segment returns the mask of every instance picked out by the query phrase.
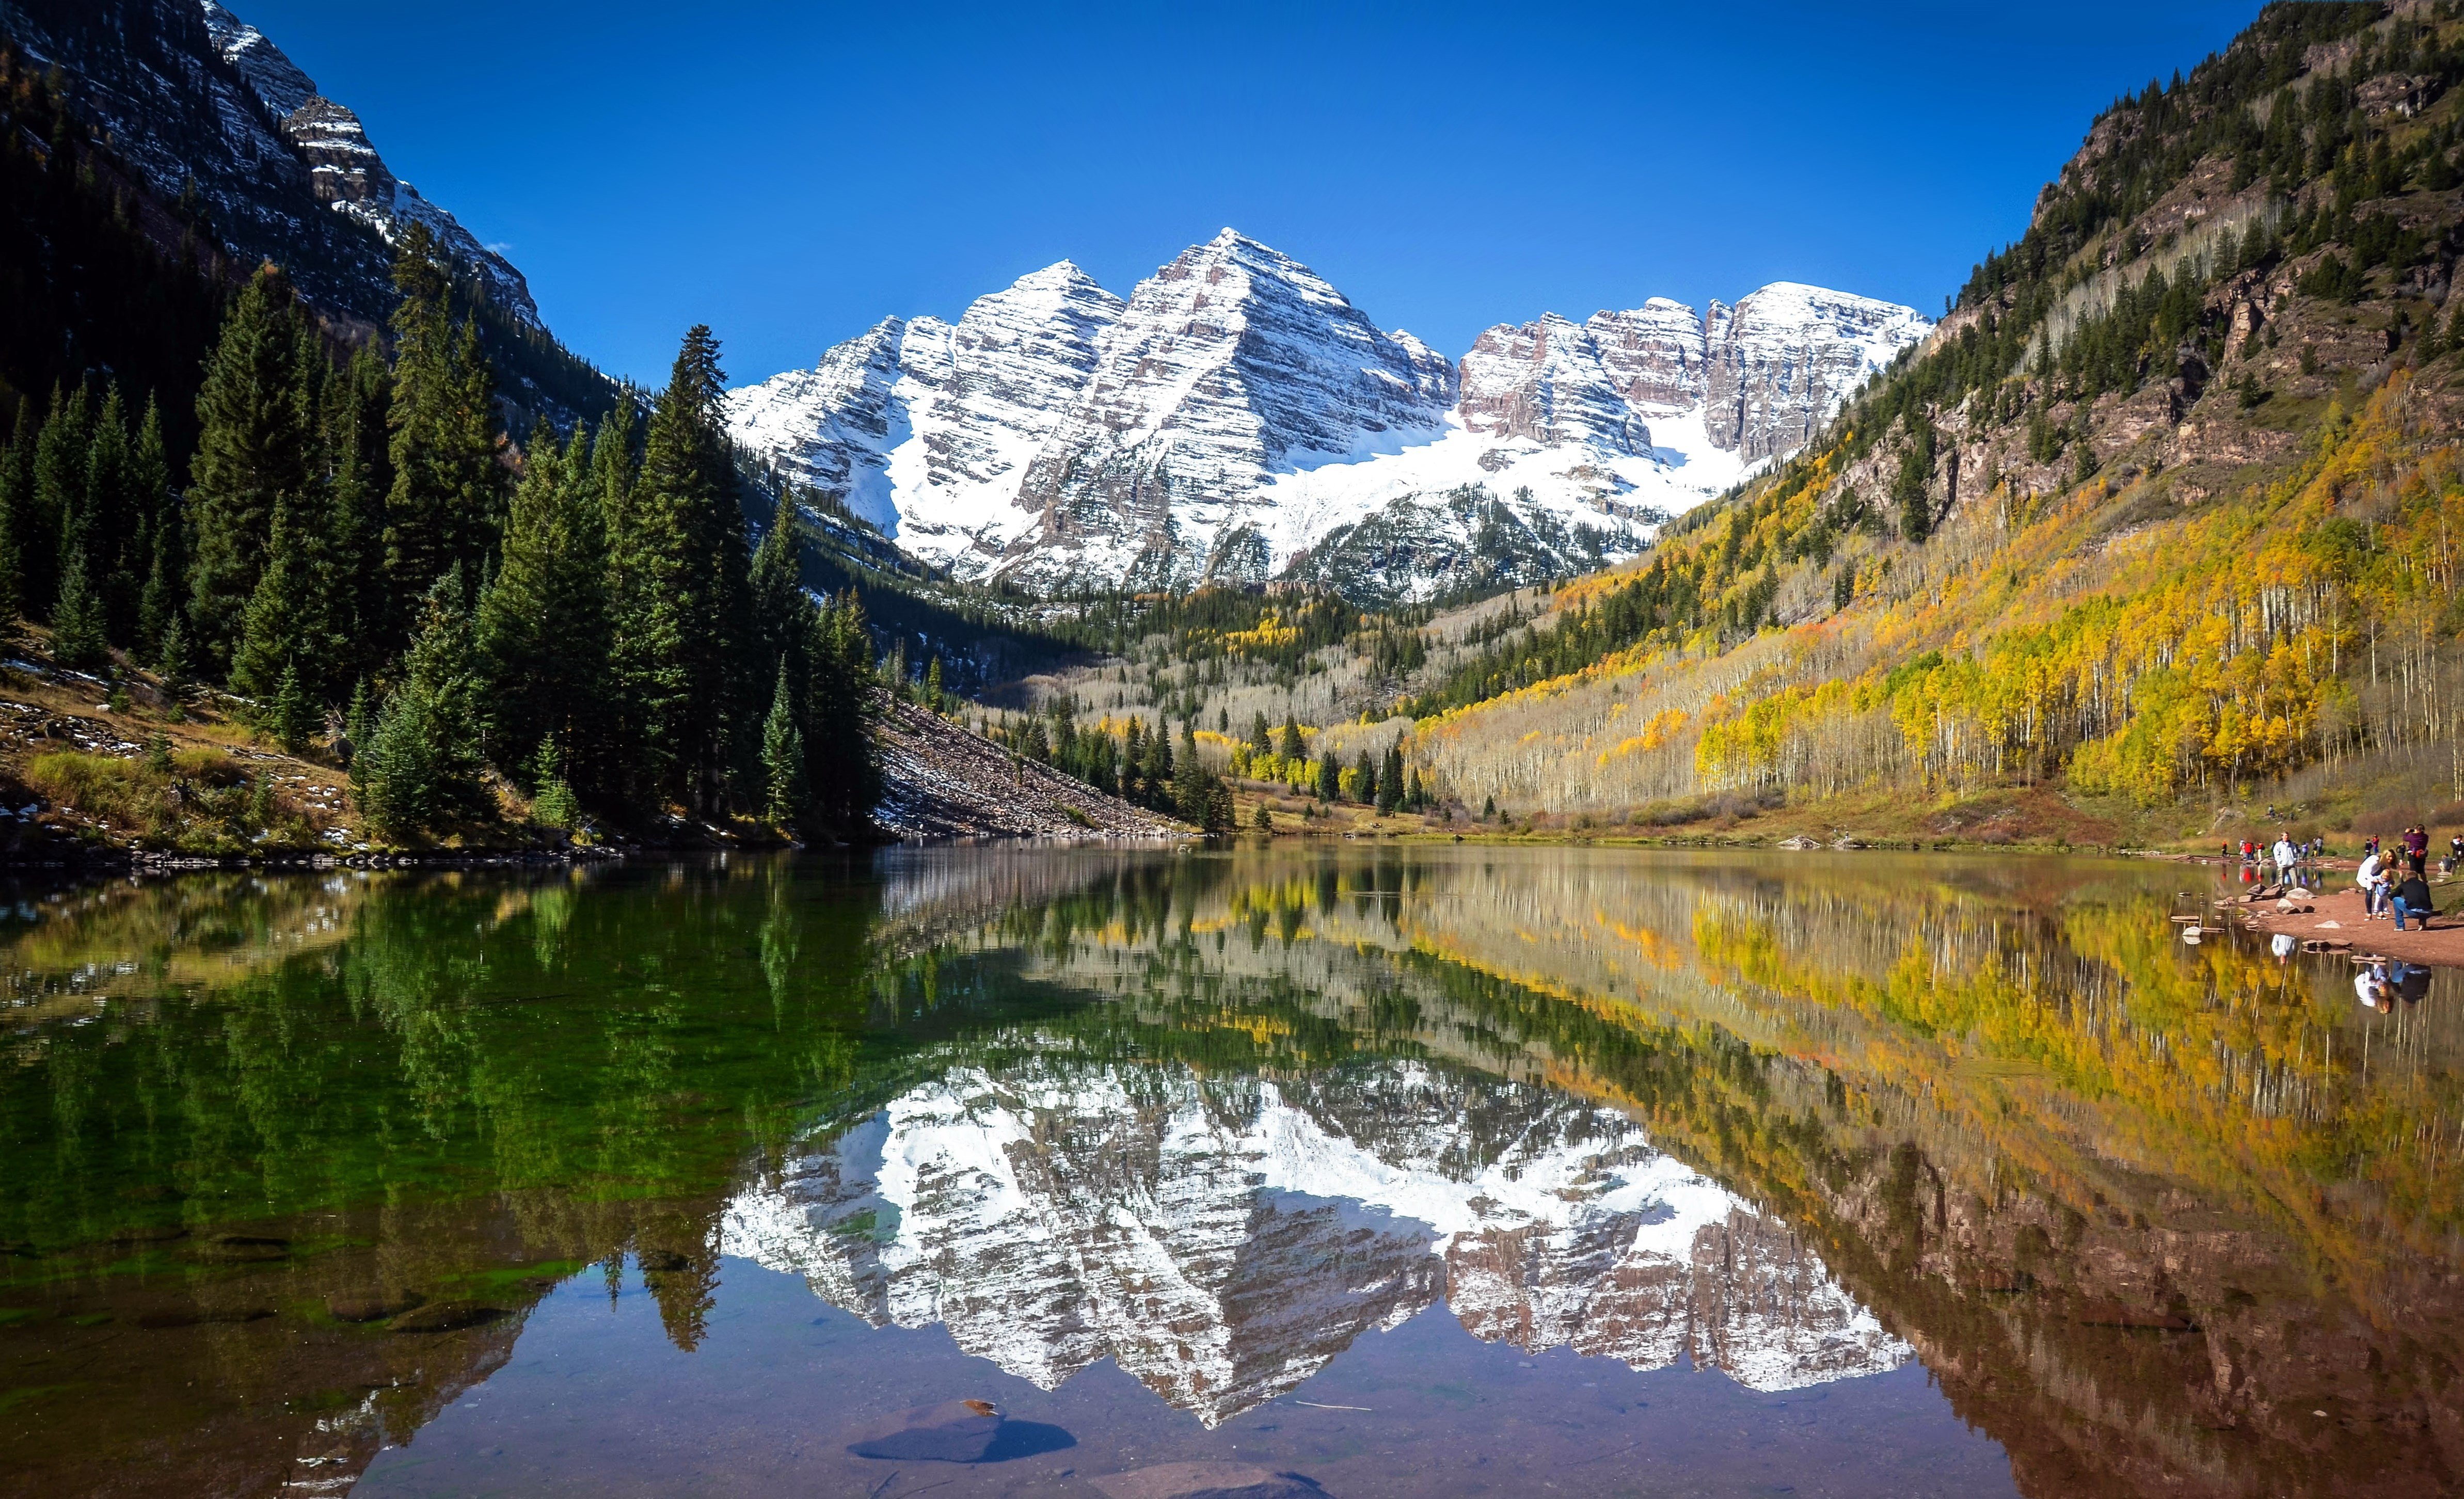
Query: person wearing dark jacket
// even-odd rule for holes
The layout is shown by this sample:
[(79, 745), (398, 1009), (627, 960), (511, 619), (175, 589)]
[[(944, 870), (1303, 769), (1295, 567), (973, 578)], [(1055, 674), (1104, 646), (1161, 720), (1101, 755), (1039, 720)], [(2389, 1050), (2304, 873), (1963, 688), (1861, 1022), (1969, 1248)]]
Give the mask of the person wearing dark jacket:
[(2416, 869), (2408, 871), (2396, 889), (2393, 904), (2397, 932), (2405, 931), (2408, 915), (2418, 918), (2418, 929), (2426, 931), (2429, 917), (2435, 913), (2430, 887), (2422, 872)]

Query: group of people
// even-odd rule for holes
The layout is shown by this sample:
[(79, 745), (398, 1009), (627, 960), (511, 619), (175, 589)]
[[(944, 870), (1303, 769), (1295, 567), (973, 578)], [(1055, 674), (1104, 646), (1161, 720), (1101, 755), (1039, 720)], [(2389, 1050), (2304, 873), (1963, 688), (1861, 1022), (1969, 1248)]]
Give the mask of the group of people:
[[(2427, 930), (2428, 918), (2436, 914), (2427, 875), (2429, 838), (2426, 828), (2416, 826), (2406, 829), (2396, 849), (2382, 849), (2375, 836), (2365, 845), (2365, 857), (2356, 875), (2370, 919), (2393, 918), (2397, 932), (2406, 931), (2409, 918), (2417, 921), (2417, 930)], [(2453, 841), (2450, 865), (2464, 852), (2464, 837)]]
[[(2245, 884), (2259, 879), (2261, 862), (2273, 865), (2278, 883), (2290, 886), (2309, 883), (2302, 877), (2305, 870), (2324, 853), (2324, 839), (2315, 837), (2299, 843), (2293, 842), (2287, 833), (2281, 833), (2272, 847), (2264, 849), (2255, 841), (2247, 837), (2240, 841), (2239, 851)], [(2234, 849), (2228, 844), (2223, 854), (2228, 864), (2233, 859)]]

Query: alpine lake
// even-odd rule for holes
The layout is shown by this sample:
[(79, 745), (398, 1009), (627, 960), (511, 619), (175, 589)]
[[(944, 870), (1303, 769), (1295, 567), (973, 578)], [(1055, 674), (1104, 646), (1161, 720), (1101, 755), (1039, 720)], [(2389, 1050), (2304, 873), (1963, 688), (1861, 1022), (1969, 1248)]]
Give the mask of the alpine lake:
[[(2385, 1008), (2358, 1004), (2350, 959), (2278, 953), (2240, 931), (2179, 937), (2220, 890), (2213, 869), (2114, 860), (1328, 843), (1219, 849), (974, 847), (536, 870), (244, 872), (0, 889), (0, 1495), (1159, 1495), (1184, 1492), (1157, 1466), (1214, 1461), (1290, 1475), (1244, 1492), (1335, 1495), (2432, 1495), (2464, 1484), (2464, 974), (2397, 973)], [(904, 1410), (974, 1399), (1002, 1417), (959, 1452), (859, 1455)]]

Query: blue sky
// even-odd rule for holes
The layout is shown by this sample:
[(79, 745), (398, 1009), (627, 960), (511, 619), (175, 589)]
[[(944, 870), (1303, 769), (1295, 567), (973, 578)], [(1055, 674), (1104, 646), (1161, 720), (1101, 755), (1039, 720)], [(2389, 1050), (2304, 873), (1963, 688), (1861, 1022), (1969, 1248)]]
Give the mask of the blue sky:
[(357, 109), (390, 165), (522, 267), (550, 322), (571, 346), (614, 372), (658, 383), (684, 327), (710, 322), (738, 384), (802, 364), (889, 313), (957, 316), (973, 297), (1066, 256), (1121, 294), (1182, 248), (1229, 224), (1315, 267), (1377, 321), (1459, 355), (1485, 325), (1674, 297), (1698, 305), (1777, 279), (1805, 280), (1939, 310), (1975, 258), (2022, 231), (2035, 189), (2074, 149), (2096, 109), (2226, 43), (2256, 4), (2173, 3), (1630, 6), (987, 6), (635, 3), (631, 0), (231, 0), (336, 98)]

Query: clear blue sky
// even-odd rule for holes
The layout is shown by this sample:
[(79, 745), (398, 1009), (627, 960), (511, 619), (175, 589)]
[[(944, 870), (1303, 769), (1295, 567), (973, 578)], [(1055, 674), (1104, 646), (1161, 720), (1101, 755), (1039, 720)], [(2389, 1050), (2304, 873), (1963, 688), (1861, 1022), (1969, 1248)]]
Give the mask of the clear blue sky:
[(957, 316), (973, 297), (1067, 256), (1121, 295), (1181, 248), (1229, 224), (1317, 268), (1375, 320), (1459, 355), (1485, 325), (1674, 297), (1698, 305), (1785, 277), (1893, 298), (1935, 314), (1981, 254), (2023, 231), (2033, 198), (2107, 101), (2221, 46), (2256, 11), (2256, 2), (1838, 5), (1359, 6), (1152, 4), (1133, 7), (491, 0), (231, 0), (365, 124), (392, 167), (522, 267), (550, 322), (571, 346), (614, 372), (660, 382), (684, 327), (712, 323), (737, 384), (802, 364), (890, 313)]

